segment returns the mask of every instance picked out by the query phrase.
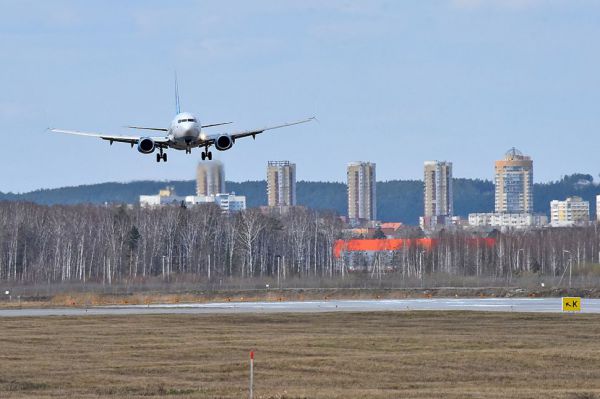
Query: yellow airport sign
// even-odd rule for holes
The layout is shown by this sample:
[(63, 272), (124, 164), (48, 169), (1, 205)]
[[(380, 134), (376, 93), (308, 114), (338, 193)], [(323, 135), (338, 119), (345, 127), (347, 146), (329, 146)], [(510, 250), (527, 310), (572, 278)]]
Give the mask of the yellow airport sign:
[(562, 310), (565, 312), (580, 312), (581, 310), (581, 298), (579, 297), (563, 297), (562, 300)]

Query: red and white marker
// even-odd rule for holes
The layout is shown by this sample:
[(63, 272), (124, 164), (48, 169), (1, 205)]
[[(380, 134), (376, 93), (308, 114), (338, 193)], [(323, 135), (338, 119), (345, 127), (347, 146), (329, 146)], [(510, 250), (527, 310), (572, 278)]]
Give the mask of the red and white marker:
[(254, 355), (254, 351), (251, 351), (250, 354), (250, 386), (249, 395), (250, 399), (253, 399), (253, 373)]

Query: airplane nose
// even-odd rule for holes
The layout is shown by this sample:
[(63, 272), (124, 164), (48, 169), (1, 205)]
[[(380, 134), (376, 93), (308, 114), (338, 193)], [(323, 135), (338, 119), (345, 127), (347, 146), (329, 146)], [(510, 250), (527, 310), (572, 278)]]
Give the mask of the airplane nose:
[(194, 126), (190, 126), (185, 129), (185, 135), (188, 136), (197, 136), (198, 134), (198, 129)]

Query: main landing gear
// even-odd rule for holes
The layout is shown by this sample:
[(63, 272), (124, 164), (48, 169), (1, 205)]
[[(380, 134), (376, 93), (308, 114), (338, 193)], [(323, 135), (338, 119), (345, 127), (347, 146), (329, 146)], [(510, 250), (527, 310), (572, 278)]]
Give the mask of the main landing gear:
[(207, 150), (206, 151), (202, 153), (201, 157), (203, 161), (209, 159), (207, 160), (212, 160), (212, 152), (211, 152)]
[(159, 162), (162, 160), (165, 162), (167, 162), (167, 154), (163, 152), (162, 148), (160, 151), (161, 152), (156, 154), (156, 161)]

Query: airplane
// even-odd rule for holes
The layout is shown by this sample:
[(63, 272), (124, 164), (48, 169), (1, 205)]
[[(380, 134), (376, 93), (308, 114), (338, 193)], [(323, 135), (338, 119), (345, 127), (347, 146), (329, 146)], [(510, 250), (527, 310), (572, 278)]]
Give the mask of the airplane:
[(212, 153), (209, 148), (213, 146), (220, 151), (230, 150), (237, 139), (251, 136), (255, 140), (256, 135), (268, 130), (272, 130), (304, 123), (315, 120), (315, 117), (305, 119), (273, 126), (236, 132), (208, 135), (202, 129), (231, 124), (230, 122), (202, 125), (195, 116), (187, 112), (181, 112), (177, 80), (175, 80), (175, 97), (176, 115), (168, 128), (145, 127), (139, 126), (125, 126), (131, 129), (165, 132), (162, 136), (126, 136), (87, 132), (67, 130), (53, 128), (48, 130), (55, 133), (62, 133), (81, 136), (96, 137), (108, 141), (111, 146), (114, 142), (129, 143), (132, 148), (136, 145), (139, 152), (145, 154), (152, 154), (157, 148), (156, 161), (161, 161), (167, 162), (167, 154), (164, 150), (170, 148), (178, 150), (184, 150), (190, 155), (193, 148), (203, 148), (201, 160), (212, 160)]

